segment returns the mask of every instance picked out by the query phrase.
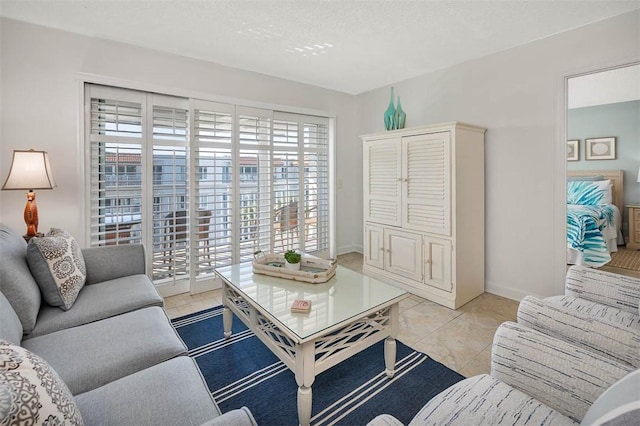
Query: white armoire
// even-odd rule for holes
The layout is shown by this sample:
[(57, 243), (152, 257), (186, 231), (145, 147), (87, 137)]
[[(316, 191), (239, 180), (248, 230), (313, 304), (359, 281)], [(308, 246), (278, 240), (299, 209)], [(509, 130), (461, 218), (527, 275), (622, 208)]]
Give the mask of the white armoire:
[(369, 275), (388, 280), (412, 293), (450, 308), (456, 309), (484, 292), (484, 134), (486, 129), (468, 124), (453, 122), (398, 130), (362, 136), (364, 143), (364, 189), (363, 194), (364, 216), (364, 272)]

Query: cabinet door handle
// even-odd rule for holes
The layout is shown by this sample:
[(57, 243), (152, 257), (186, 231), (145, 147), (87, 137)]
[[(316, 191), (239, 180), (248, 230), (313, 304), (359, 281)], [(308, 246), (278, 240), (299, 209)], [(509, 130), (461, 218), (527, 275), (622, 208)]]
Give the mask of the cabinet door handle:
[(389, 249), (386, 250), (387, 253), (391, 253), (391, 250)]
[(431, 264), (431, 260), (429, 259), (427, 259), (426, 262), (428, 265)]

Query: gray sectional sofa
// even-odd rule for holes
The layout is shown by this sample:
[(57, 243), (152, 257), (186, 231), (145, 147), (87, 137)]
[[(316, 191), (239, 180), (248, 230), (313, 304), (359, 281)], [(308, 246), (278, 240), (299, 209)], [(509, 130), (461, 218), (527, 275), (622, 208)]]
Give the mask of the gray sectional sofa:
[[(18, 360), (29, 359), (37, 366), (46, 365), (50, 382), (58, 377), (71, 395), (65, 399), (82, 418), (81, 423), (70, 420), (69, 424), (104, 425), (199, 425), (204, 423), (212, 425), (256, 425), (248, 409), (239, 409), (222, 415), (212, 398), (196, 364), (186, 354), (186, 347), (175, 331), (162, 308), (163, 300), (145, 274), (144, 250), (141, 244), (82, 249), (86, 270), (86, 282), (77, 294), (72, 306), (67, 310), (46, 303), (27, 261), (27, 244), (19, 234), (0, 223), (0, 358), (9, 354)], [(23, 395), (16, 399), (15, 375), (19, 368), (12, 370), (9, 362), (0, 363), (0, 424), (11, 423)], [(11, 397), (11, 407), (1, 404)], [(40, 401), (33, 406), (48, 407)], [(55, 405), (62, 406), (59, 397)]]

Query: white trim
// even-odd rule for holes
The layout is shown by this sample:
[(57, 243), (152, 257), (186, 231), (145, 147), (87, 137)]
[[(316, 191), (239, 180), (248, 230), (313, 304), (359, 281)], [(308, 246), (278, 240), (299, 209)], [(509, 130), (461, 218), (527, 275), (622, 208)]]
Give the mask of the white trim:
[(252, 107), (277, 111), (299, 114), (332, 118), (336, 117), (335, 113), (327, 111), (256, 101), (240, 98), (217, 95), (210, 93), (193, 90), (172, 87), (172, 88), (156, 84), (141, 81), (105, 76), (91, 73), (77, 72), (75, 78), (85, 83), (97, 84), (145, 92), (159, 93), (173, 96), (197, 99), (240, 106)]
[[(343, 246), (337, 248), (337, 256), (341, 255), (353, 252), (357, 252), (358, 253), (363, 254), (363, 246), (361, 245), (352, 244)], [(336, 256), (333, 256), (331, 258), (335, 260)]]
[(518, 301), (522, 300), (526, 295), (532, 295), (542, 299), (547, 296), (539, 294), (537, 295), (533, 294), (529, 291), (523, 291), (512, 287), (499, 285), (490, 281), (486, 280), (485, 283), (485, 292), (513, 300)]
[(80, 174), (84, 179), (84, 187), (80, 195), (82, 210), (83, 213), (80, 219), (83, 232), (83, 247), (90, 247), (90, 238), (89, 225), (90, 209), (87, 201), (90, 196), (90, 179), (87, 173), (85, 166), (90, 160), (90, 150), (86, 150), (86, 140), (88, 140), (90, 131), (85, 125), (88, 112), (87, 110), (90, 109), (90, 102), (87, 106), (87, 98), (90, 94), (85, 90), (86, 86), (83, 81), (78, 81), (78, 99), (79, 97), (78, 111), (79, 117), (78, 122), (77, 143), (76, 141), (78, 156), (78, 170)]
[(337, 245), (337, 196), (336, 183), (337, 175), (336, 171), (337, 157), (336, 141), (337, 137), (337, 127), (336, 118), (329, 118), (328, 130), (329, 144), (328, 148), (329, 170), (329, 199), (330, 203), (329, 216), (329, 259), (336, 259), (338, 254)]

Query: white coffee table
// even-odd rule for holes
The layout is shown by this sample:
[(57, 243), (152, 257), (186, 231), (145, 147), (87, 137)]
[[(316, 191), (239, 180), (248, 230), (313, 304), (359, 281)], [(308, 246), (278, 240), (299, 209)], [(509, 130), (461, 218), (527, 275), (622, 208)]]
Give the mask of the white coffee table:
[[(294, 372), (298, 387), (297, 400), (299, 423), (306, 426), (310, 423), (312, 404), (312, 386), (316, 375), (341, 362), (381, 340), (386, 339), (384, 347), (385, 370), (388, 377), (393, 377), (395, 371), (396, 345), (395, 341), (399, 326), (399, 302), (408, 296), (407, 292), (354, 271), (338, 266), (334, 277), (326, 283), (311, 284), (252, 273), (252, 266), (249, 262), (216, 269), (216, 273), (222, 281), (224, 336), (230, 338), (233, 313), (237, 315), (276, 356)], [(290, 313), (291, 304), (297, 299), (312, 300), (311, 311), (307, 314)]]

